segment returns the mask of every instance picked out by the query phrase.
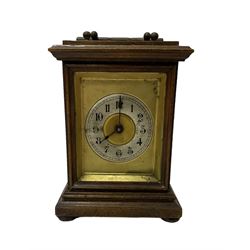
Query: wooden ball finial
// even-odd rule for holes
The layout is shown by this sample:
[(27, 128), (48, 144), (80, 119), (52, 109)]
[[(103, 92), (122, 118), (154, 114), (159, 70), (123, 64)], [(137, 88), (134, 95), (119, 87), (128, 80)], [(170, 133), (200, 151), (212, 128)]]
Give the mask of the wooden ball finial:
[(151, 40), (153, 40), (153, 41), (158, 39), (159, 36), (158, 33), (155, 32), (151, 33), (150, 37), (151, 35)]
[(91, 34), (91, 38), (94, 40), (98, 40), (98, 33), (96, 31), (92, 31)]
[(146, 41), (150, 40), (151, 36), (149, 32), (146, 32), (144, 35), (144, 40)]
[(91, 33), (89, 31), (85, 31), (83, 34), (84, 39), (85, 39), (89, 40), (91, 36)]

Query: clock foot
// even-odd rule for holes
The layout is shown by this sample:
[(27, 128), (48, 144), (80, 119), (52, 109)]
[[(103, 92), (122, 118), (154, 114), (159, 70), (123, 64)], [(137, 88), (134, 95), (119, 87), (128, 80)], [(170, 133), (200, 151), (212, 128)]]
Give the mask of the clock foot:
[(58, 216), (59, 220), (64, 221), (71, 221), (77, 218), (78, 217), (64, 216)]
[(172, 223), (179, 221), (180, 218), (163, 218), (161, 219), (167, 222)]

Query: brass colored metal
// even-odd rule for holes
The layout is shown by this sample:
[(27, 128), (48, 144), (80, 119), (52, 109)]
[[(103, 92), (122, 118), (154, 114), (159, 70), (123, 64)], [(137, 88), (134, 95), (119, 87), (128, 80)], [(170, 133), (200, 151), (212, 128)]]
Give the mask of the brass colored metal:
[[(131, 72), (76, 72), (74, 76), (76, 128), (76, 144), (77, 156), (76, 154), (78, 180), (90, 181), (125, 181), (148, 182), (160, 182), (162, 174), (161, 171), (164, 113), (167, 73)], [(117, 163), (105, 160), (100, 157), (92, 150), (87, 141), (85, 134), (85, 122), (89, 111), (94, 106), (96, 102), (106, 96), (118, 93), (122, 93), (138, 97), (148, 108), (152, 114), (153, 122), (153, 137), (146, 151), (135, 159), (125, 163)], [(127, 116), (122, 116), (123, 121), (127, 124), (126, 126), (132, 128), (126, 134), (122, 140), (118, 138), (119, 134), (110, 137), (110, 141), (115, 144), (120, 142), (125, 143), (132, 137), (135, 129), (133, 124)], [(105, 124), (103, 130), (106, 136), (109, 132), (110, 125)], [(116, 116), (110, 120), (107, 120), (106, 123), (113, 123)]]
[(125, 174), (102, 174), (84, 173), (86, 174), (81, 177), (80, 181), (111, 181), (130, 182), (157, 182), (160, 181), (153, 176), (149, 175), (145, 175), (139, 174), (141, 175)]
[(120, 119), (121, 124), (123, 125), (123, 129), (124, 129), (122, 133), (113, 133), (117, 124), (119, 123), (119, 114), (115, 114), (111, 116), (105, 121), (103, 128), (104, 136), (112, 135), (108, 138), (108, 140), (109, 142), (116, 145), (122, 145), (126, 144), (133, 139), (135, 132), (135, 125), (132, 119), (128, 116), (124, 114), (121, 114)]

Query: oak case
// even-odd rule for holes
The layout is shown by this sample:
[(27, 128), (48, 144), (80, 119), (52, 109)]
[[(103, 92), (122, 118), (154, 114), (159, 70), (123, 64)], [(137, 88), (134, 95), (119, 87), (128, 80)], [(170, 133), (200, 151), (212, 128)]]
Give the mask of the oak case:
[[(63, 61), (65, 108), (67, 140), (67, 158), (68, 182), (56, 206), (56, 215), (62, 220), (70, 220), (82, 216), (103, 216), (150, 217), (158, 217), (173, 222), (178, 220), (182, 214), (182, 209), (170, 185), (170, 173), (172, 140), (175, 98), (178, 61), (186, 59), (193, 51), (190, 47), (179, 46), (177, 42), (165, 42), (161, 40), (151, 41), (145, 41), (133, 39), (101, 39), (97, 41), (84, 40), (76, 41), (64, 41), (64, 45), (53, 46), (49, 50), (56, 58)], [(77, 114), (82, 114), (79, 103), (81, 99), (78, 94), (80, 76), (103, 76), (103, 72), (110, 77), (121, 75), (125, 78), (132, 75), (160, 75), (163, 86), (161, 90), (162, 106), (164, 111), (162, 115), (162, 133), (154, 146), (158, 148), (158, 157), (156, 161), (157, 168), (154, 181), (142, 181), (138, 179), (117, 180), (111, 179), (93, 178), (89, 181), (83, 177), (83, 170), (82, 163), (80, 146), (79, 125), (83, 123)]]

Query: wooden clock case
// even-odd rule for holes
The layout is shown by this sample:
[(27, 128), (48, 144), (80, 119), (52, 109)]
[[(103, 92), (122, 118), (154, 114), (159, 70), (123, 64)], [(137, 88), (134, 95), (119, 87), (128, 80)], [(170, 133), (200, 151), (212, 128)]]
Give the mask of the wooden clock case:
[[(66, 123), (67, 153), (67, 163), (68, 181), (58, 202), (55, 211), (58, 218), (64, 221), (71, 220), (78, 217), (87, 216), (128, 217), (158, 217), (170, 222), (178, 221), (182, 214), (182, 209), (170, 185), (170, 175), (172, 140), (178, 61), (183, 61), (191, 55), (193, 51), (189, 46), (179, 46), (179, 42), (171, 41), (164, 41), (155, 37), (134, 38), (98, 38), (96, 35), (92, 37), (85, 34), (85, 38), (79, 38), (75, 41), (63, 41), (62, 45), (52, 46), (49, 50), (58, 60), (62, 60), (63, 64), (63, 73)], [(77, 177), (76, 154), (76, 135), (75, 130), (76, 122), (75, 117), (74, 74), (77, 72), (158, 72), (167, 74), (165, 101), (165, 112), (161, 169), (162, 177), (159, 183), (115, 182), (87, 182), (79, 181)]]

